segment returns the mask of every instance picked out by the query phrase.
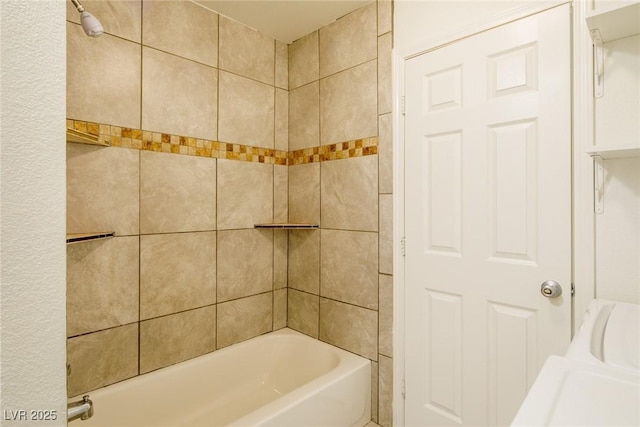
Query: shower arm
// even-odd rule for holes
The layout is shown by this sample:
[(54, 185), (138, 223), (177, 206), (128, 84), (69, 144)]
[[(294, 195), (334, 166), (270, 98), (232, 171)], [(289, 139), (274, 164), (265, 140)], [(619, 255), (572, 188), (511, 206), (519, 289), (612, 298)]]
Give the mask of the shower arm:
[(84, 13), (84, 8), (81, 3), (77, 0), (71, 0), (71, 1), (76, 8), (78, 12), (82, 13), (83, 11)]

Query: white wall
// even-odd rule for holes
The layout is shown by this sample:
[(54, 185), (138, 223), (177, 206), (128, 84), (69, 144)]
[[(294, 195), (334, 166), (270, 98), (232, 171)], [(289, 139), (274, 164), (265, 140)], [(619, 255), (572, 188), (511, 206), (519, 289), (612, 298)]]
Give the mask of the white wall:
[[(66, 426), (65, 272), (66, 268), (65, 225), (65, 77), (66, 70), (65, 43), (66, 3), (61, 1), (1, 1), (0, 6), (1, 73), (0, 186), (0, 347), (0, 408), (0, 423), (4, 426)], [(27, 411), (27, 420), (12, 421), (7, 419), (20, 410), (57, 411), (55, 421), (35, 421)]]
[[(604, 203), (604, 213), (596, 216), (596, 297), (631, 302), (640, 303), (640, 157), (624, 159), (605, 160), (606, 173)], [(605, 52), (604, 97), (595, 99), (595, 137), (597, 145), (607, 146), (640, 143), (640, 36), (634, 36), (604, 44)]]
[(551, 5), (561, 3), (560, 1), (502, 0), (495, 1), (471, 0), (394, 0), (394, 48), (402, 52), (426, 41), (437, 40), (450, 35), (462, 32), (469, 28), (486, 22), (493, 21), (503, 15), (521, 7), (533, 4), (540, 6), (546, 4)]

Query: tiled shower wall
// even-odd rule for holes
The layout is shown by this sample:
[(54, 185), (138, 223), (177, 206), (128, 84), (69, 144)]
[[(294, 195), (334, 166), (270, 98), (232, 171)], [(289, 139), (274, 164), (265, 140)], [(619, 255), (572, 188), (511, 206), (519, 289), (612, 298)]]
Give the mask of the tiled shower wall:
[[(107, 148), (68, 144), (68, 232), (116, 231), (114, 239), (68, 246), (68, 305), (69, 395), (73, 395), (203, 354), (285, 325), (373, 360), (373, 418), (384, 426), (391, 426), (391, 321), (392, 314), (391, 189), (391, 1), (375, 2), (287, 46), (189, 2), (90, 2), (85, 3), (110, 32), (95, 40), (86, 37), (77, 23), (77, 12), (70, 7), (68, 29), (68, 117), (83, 122), (69, 122), (69, 126), (99, 128), (100, 137), (115, 146)], [(320, 223), (320, 231), (262, 231), (253, 229), (253, 223), (287, 221)]]
[(369, 5), (289, 45), (289, 149), (295, 152), (347, 140), (378, 135), (378, 155), (326, 161), (305, 158), (289, 166), (289, 220), (293, 222), (312, 222), (320, 224), (320, 232), (289, 231), (288, 295), (288, 326), (368, 358), (373, 361), (372, 396), (373, 420), (384, 426), (391, 426), (392, 344), (392, 193), (391, 158), (391, 3), (380, 1)]
[(188, 359), (263, 333), (286, 326), (286, 231), (254, 230), (254, 223), (287, 220), (287, 46), (187, 1), (84, 2), (85, 6), (100, 18), (108, 33), (96, 39), (86, 37), (77, 22), (78, 13), (70, 6), (68, 28), (68, 65), (67, 109), (70, 126), (95, 132), (114, 146), (106, 148), (67, 143), (68, 207), (67, 233), (115, 231), (117, 238), (68, 246), (68, 327), (69, 395), (73, 395)]

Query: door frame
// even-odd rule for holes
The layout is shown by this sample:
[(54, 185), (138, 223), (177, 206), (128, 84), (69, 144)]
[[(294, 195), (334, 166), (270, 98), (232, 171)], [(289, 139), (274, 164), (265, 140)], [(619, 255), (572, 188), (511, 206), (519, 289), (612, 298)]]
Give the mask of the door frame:
[[(574, 0), (572, 6), (571, 44), (572, 48), (572, 147), (572, 281), (576, 292), (572, 308), (572, 336), (589, 302), (595, 296), (595, 229), (593, 178), (593, 161), (584, 151), (594, 143), (592, 83), (592, 48), (590, 35), (585, 23), (585, 18), (588, 8), (587, 0)], [(403, 112), (405, 75), (405, 62), (414, 57), (439, 48), (447, 44), (508, 23), (571, 2), (562, 0), (554, 0), (550, 2), (533, 2), (467, 28), (423, 40), (406, 49), (393, 49), (393, 115), (393, 308), (393, 423), (395, 427), (405, 426), (404, 388), (405, 364), (404, 342), (405, 332), (405, 264), (404, 259), (405, 213), (404, 116)]]

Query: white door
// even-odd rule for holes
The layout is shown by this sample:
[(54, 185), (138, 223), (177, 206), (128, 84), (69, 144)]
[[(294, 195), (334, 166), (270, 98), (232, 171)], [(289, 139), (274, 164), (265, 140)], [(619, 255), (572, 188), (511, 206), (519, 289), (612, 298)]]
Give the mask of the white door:
[[(566, 4), (441, 47), (406, 61), (405, 166), (406, 285), (405, 418), (408, 427), (460, 425), (509, 425), (547, 356), (564, 353), (570, 341), (571, 307), (571, 237), (570, 14)], [(565, 291), (559, 298), (547, 298), (539, 292), (542, 281), (557, 280)]]

